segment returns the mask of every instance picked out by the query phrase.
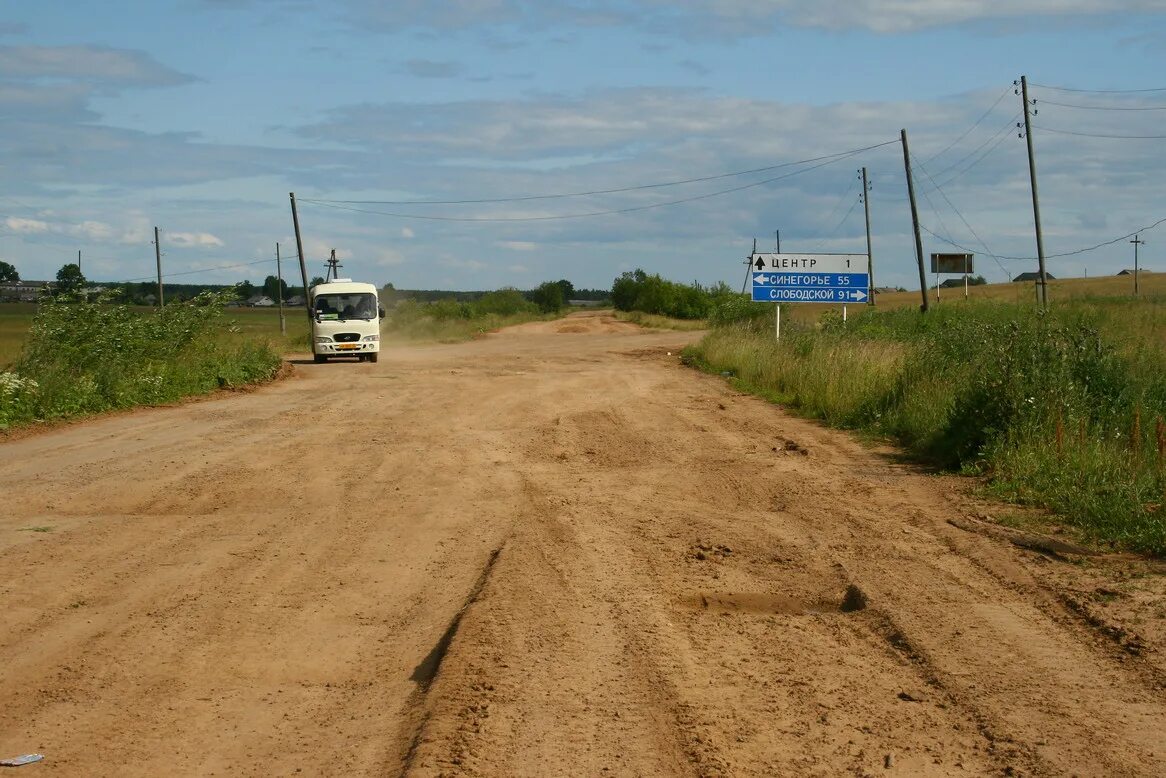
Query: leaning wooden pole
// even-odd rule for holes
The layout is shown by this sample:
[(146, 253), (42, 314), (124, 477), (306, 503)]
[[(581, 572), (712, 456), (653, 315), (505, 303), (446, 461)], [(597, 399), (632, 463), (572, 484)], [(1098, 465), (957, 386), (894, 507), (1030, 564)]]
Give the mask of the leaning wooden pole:
[(1021, 76), (1021, 90), (1023, 105), (1024, 125), (1029, 165), (1031, 193), (1033, 205), (1034, 222), (1038, 259), (1038, 265), (1040, 292), (1040, 303), (1043, 308), (1048, 307), (1047, 278), (1040, 211), (1038, 187), (1030, 117), (1030, 102), (1028, 96), (1027, 81), (1026, 76)]
[(926, 285), (926, 276), (924, 266), (923, 251), (918, 213), (913, 184), (907, 135), (906, 129), (901, 129), (901, 138), (908, 191), (912, 217), (922, 300), (921, 311), (925, 313), (929, 310)]
[(158, 301), (159, 310), (164, 306), (163, 285), (161, 262), (160, 239), (160, 233), (159, 229), (156, 225), (154, 228), (155, 240), (154, 239), (156, 258), (157, 279)]
[(308, 292), (308, 278), (303, 248), (295, 196), (293, 192), (289, 194), (295, 235), (300, 268), (303, 282), (305, 310), (310, 323), (312, 318), (311, 307)]
[(866, 240), (868, 264), (868, 305), (875, 306), (875, 297), (871, 232), (870, 211), (869, 205), (870, 189), (866, 167), (864, 166), (861, 171), (866, 232)]

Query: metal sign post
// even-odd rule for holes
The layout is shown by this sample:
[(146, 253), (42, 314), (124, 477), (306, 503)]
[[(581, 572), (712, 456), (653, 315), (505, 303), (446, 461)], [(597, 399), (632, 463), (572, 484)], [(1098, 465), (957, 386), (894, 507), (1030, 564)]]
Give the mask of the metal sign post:
[(939, 301), (940, 287), (940, 274), (963, 274), (965, 285), (965, 298), (968, 298), (968, 274), (973, 271), (974, 259), (974, 253), (931, 253), (931, 270), (936, 274), (936, 300)]

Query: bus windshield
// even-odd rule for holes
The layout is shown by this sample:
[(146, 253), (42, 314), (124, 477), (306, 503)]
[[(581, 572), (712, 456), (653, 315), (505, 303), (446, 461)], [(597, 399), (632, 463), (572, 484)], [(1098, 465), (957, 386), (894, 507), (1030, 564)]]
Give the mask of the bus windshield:
[(358, 319), (371, 320), (377, 318), (378, 314), (375, 295), (368, 293), (353, 293), (349, 294), (320, 294), (315, 299), (314, 314), (318, 320), (337, 320)]

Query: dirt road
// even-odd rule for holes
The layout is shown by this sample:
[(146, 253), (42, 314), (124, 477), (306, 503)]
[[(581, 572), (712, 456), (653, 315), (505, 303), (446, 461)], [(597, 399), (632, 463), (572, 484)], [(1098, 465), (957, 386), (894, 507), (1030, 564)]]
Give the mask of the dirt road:
[(1131, 563), (1068, 562), (968, 529), (985, 507), (952, 480), (930, 475), (682, 366), (676, 351), (690, 335), (643, 331), (595, 313), (505, 331), (468, 345), (389, 348), (378, 364), (297, 364), (293, 377), (252, 393), (104, 418), (0, 444), (0, 758), (37, 751), (47, 758), (19, 775), (824, 775), (861, 774), (1166, 775), (1166, 674), (1162, 578)]

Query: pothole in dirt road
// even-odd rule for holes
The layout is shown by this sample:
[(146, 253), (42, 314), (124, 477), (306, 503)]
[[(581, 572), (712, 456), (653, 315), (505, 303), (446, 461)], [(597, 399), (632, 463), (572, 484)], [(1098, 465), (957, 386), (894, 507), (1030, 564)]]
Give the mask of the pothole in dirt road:
[(809, 456), (810, 452), (808, 448), (789, 438), (783, 438), (779, 440), (777, 445), (772, 446), (772, 451), (780, 453), (790, 454), (794, 454), (802, 456)]
[(867, 608), (867, 597), (858, 586), (850, 585), (841, 596), (825, 596), (818, 598), (806, 599), (775, 593), (755, 593), (743, 592), (731, 593), (699, 592), (681, 599), (682, 604), (691, 609), (716, 614), (789, 615), (804, 615), (838, 613), (853, 613)]
[(711, 559), (727, 559), (733, 552), (732, 548), (723, 544), (716, 544), (705, 541), (699, 541), (690, 547), (689, 555), (696, 560), (703, 561)]

